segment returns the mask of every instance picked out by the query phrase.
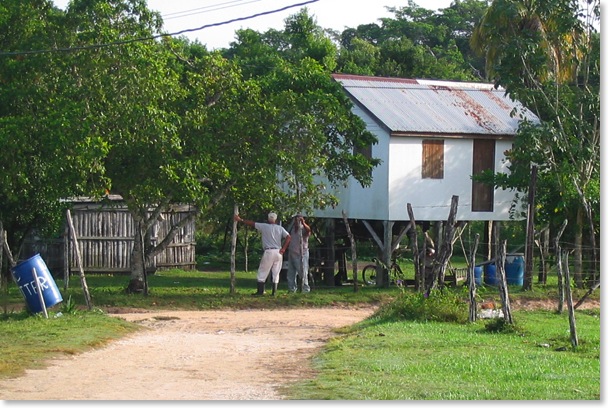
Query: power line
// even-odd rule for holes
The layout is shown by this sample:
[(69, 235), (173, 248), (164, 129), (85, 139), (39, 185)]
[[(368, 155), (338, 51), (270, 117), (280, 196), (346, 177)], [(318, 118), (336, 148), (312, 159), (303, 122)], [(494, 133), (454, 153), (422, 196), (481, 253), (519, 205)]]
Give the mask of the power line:
[(164, 21), (177, 18), (188, 17), (194, 15), (236, 7), (252, 3), (259, 2), (263, 0), (233, 0), (227, 2), (219, 3), (197, 8), (193, 9), (169, 13), (161, 15)]
[(236, 18), (217, 23), (208, 24), (197, 28), (187, 29), (172, 33), (164, 33), (146, 37), (142, 37), (126, 40), (114, 42), (75, 47), (59, 48), (40, 50), (5, 52), (0, 52), (0, 57), (5, 56), (29, 55), (59, 52), (70, 52), (109, 47), (113, 46), (122, 45), (138, 42), (148, 41), (164, 37), (171, 37), (190, 32), (198, 31), (203, 29), (225, 25), (235, 22), (247, 20), (284, 11), (291, 8), (298, 7), (317, 2), (318, 0), (311, 0), (290, 5), (277, 9), (259, 13), (243, 17)]

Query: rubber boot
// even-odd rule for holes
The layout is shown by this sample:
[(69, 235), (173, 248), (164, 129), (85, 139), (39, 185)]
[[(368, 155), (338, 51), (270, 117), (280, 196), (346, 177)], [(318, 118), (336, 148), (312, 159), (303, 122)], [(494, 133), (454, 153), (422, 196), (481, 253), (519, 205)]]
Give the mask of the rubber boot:
[(265, 286), (265, 282), (257, 282), (257, 292), (252, 295), (257, 296), (261, 296), (264, 294)]
[(272, 292), (272, 296), (276, 296), (276, 293), (278, 289), (278, 283), (273, 283)]

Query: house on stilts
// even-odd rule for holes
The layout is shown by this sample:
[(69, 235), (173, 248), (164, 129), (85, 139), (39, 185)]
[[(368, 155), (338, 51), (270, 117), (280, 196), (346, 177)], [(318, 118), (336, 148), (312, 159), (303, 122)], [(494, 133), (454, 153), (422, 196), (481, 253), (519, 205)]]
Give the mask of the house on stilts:
[[(373, 183), (365, 188), (352, 178), (344, 187), (334, 190), (340, 202), (335, 208), (314, 211), (310, 216), (326, 220), (328, 235), (323, 238), (329, 248), (336, 238), (330, 234), (339, 234), (343, 211), (351, 223), (363, 225), (375, 241), (385, 263), (389, 264), (392, 253), (409, 229), (410, 219), (407, 206), (411, 205), (416, 222), (435, 229), (436, 238), (440, 239), (440, 231), (448, 217), (453, 195), (458, 197), (456, 220), (462, 223), (473, 221), (486, 221), (486, 240), (492, 239), (491, 226), (512, 219), (513, 210), (518, 204), (516, 192), (499, 189), (473, 180), (472, 176), (488, 170), (495, 172), (508, 172), (509, 163), (505, 154), (511, 148), (521, 121), (538, 122), (538, 118), (518, 102), (505, 95), (505, 90), (488, 83), (479, 83), (334, 74), (333, 78), (341, 85), (353, 103), (353, 112), (362, 119), (379, 141), (364, 154), (381, 159), (381, 164), (373, 170)], [(333, 285), (333, 268), (336, 260), (334, 250), (322, 255), (326, 271), (324, 281)]]

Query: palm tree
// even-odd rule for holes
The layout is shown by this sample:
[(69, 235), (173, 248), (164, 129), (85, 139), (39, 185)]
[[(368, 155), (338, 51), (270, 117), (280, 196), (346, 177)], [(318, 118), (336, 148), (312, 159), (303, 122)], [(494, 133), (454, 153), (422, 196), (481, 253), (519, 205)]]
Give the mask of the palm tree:
[[(579, 62), (582, 56), (582, 49), (577, 46), (584, 35), (581, 25), (574, 19), (567, 22), (571, 27), (564, 30), (563, 10), (571, 10), (570, 16), (576, 16), (576, 3), (570, 0), (494, 0), (475, 28), (471, 38), (471, 46), (478, 54), (486, 57), (486, 71), (489, 78), (493, 78), (500, 82), (508, 82), (506, 75), (540, 81), (553, 80), (559, 83), (566, 83), (575, 79)], [(545, 59), (543, 64), (534, 64), (534, 70), (527, 62), (531, 56), (535, 61), (539, 58)]]

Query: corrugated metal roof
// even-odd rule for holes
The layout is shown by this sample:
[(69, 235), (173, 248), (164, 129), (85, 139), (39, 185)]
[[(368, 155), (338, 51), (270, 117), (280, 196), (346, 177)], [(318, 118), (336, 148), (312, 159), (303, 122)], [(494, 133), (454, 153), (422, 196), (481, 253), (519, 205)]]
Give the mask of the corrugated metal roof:
[[(338, 81), (354, 99), (394, 133), (406, 133), (510, 135), (516, 134), (519, 122), (525, 117), (532, 121), (538, 121), (535, 115), (505, 95), (504, 89), (494, 89), (494, 84), (480, 83), (375, 77), (334, 74), (334, 79)], [(511, 117), (513, 108), (518, 108), (518, 115)]]

